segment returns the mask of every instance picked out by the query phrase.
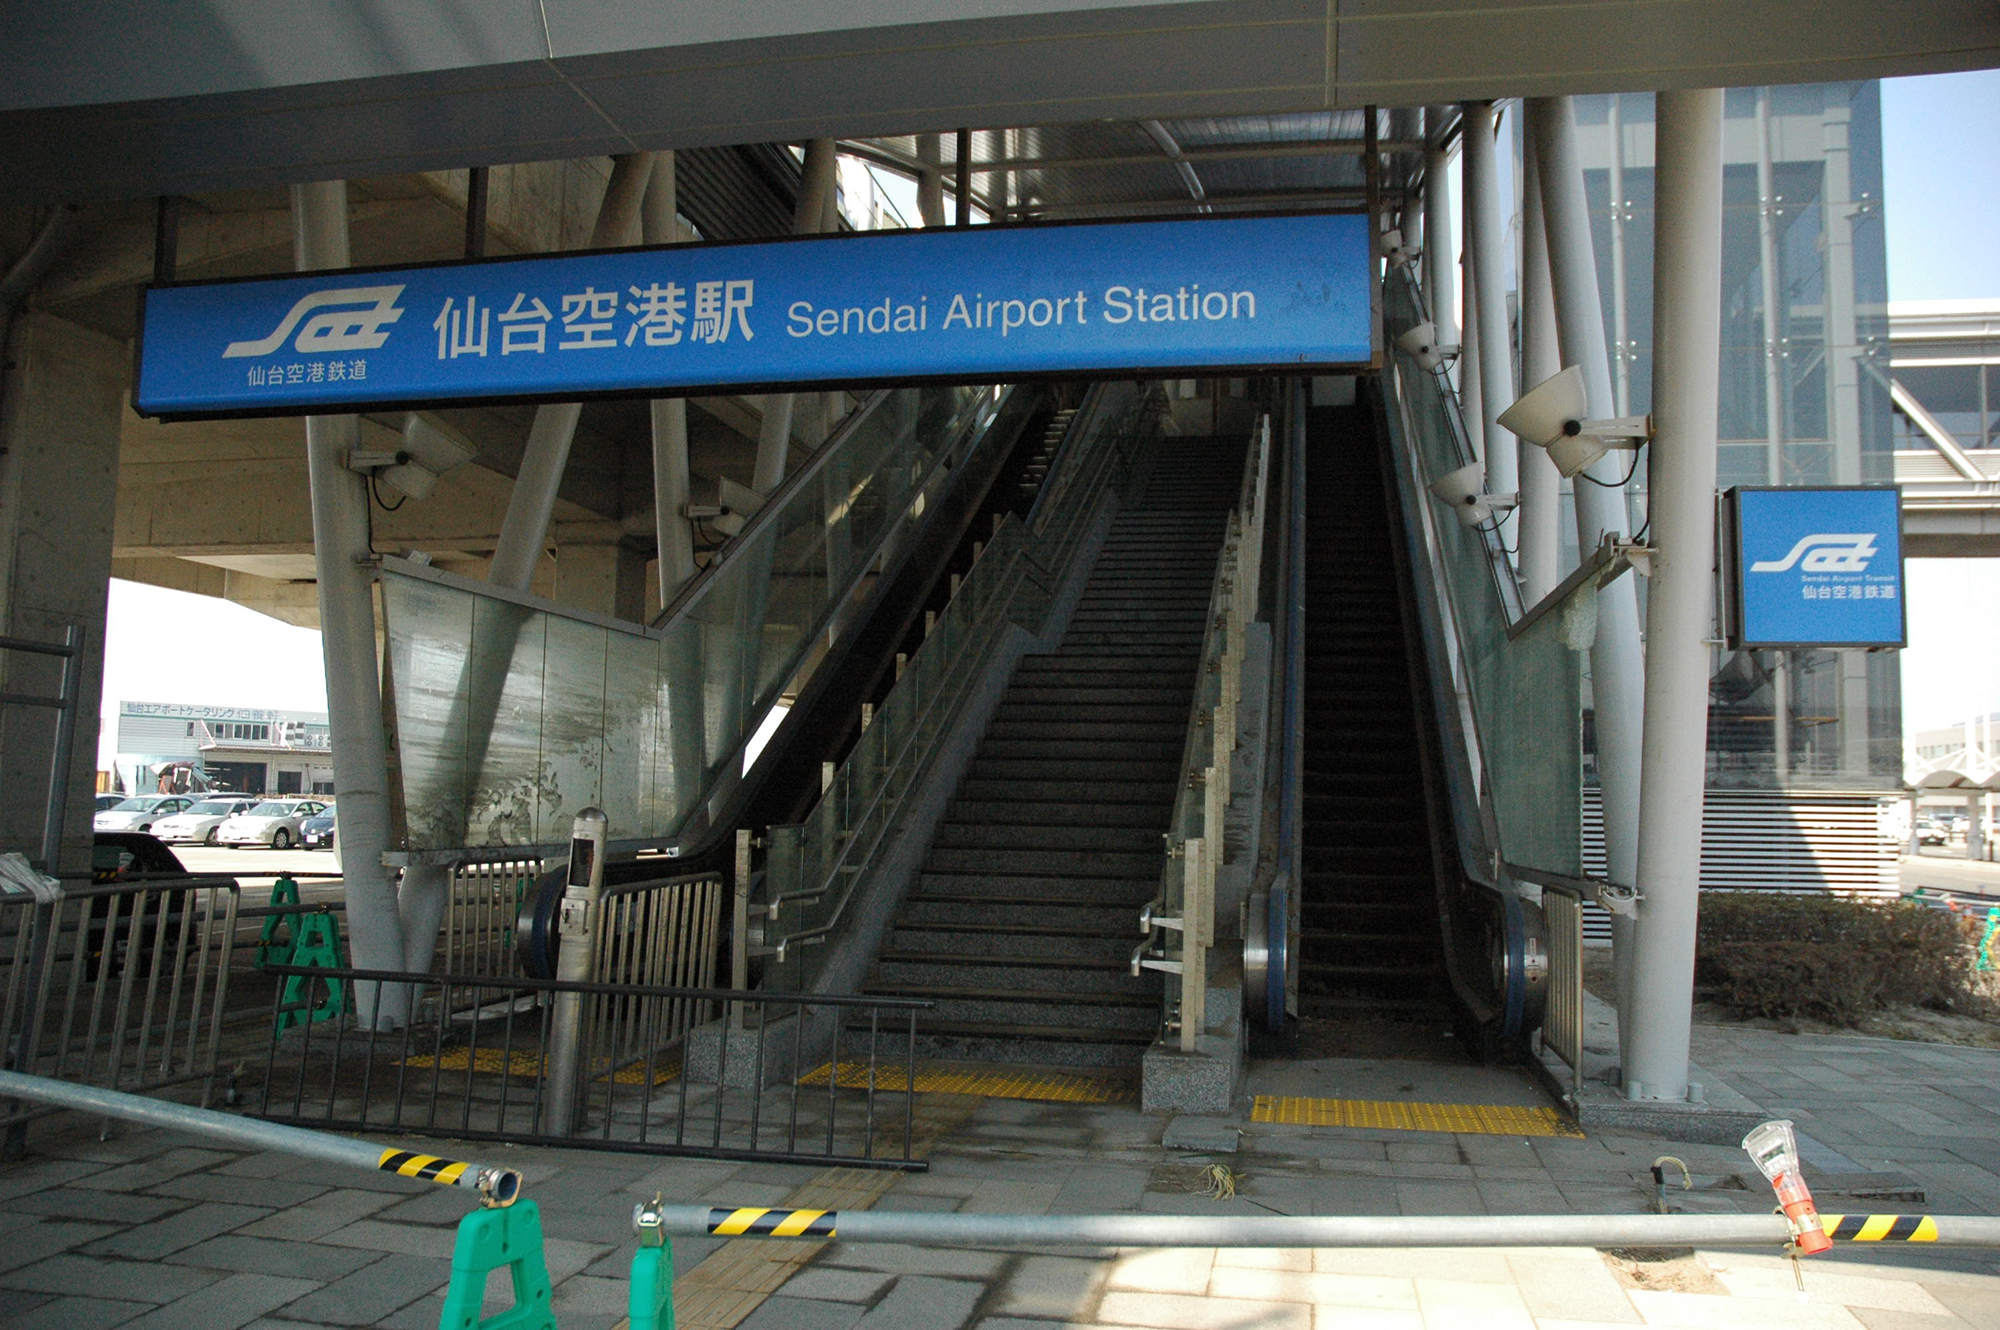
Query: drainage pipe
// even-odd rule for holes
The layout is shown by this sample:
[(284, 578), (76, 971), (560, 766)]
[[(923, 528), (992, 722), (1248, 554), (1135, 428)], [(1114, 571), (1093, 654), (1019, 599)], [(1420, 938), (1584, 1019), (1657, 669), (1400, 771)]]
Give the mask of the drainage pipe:
[(368, 1142), (105, 1089), (0, 1070), (0, 1095), (36, 1101), (64, 1108), (204, 1137), (239, 1148), (275, 1151), (309, 1159), (474, 1190), (496, 1208), (511, 1205), (519, 1196), (523, 1178), (512, 1168), (452, 1160), (408, 1150), (382, 1147)]

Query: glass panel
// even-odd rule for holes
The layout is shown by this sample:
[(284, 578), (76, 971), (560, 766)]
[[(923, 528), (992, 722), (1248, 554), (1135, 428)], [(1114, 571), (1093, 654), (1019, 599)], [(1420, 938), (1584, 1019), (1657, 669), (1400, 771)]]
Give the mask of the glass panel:
[(382, 579), (412, 849), (547, 843), (567, 839), (570, 817), (592, 803), (605, 807), (616, 839), (674, 838), (784, 689), (798, 681), (857, 576), (902, 521), (942, 493), (1005, 399), (987, 387), (923, 387), (882, 393), (850, 421), (800, 478), (783, 490), (670, 620), (651, 629), (607, 625), (406, 574), (391, 563)]
[[(1579, 656), (1564, 639), (1591, 616), (1587, 603), (1544, 615), (1511, 641), (1506, 634), (1519, 612), (1509, 573), (1493, 556), (1487, 534), (1433, 514), (1428, 528), (1435, 572), (1441, 576), (1476, 729), (1474, 754), (1499, 832), (1501, 857), (1520, 866), (1573, 875), (1581, 872), (1580, 812), (1582, 691)], [(1471, 454), (1445, 380), (1427, 372), (1398, 350), (1392, 368), (1400, 389), (1390, 423), (1401, 444), (1415, 450), (1425, 485), (1465, 464)], [(1389, 338), (1423, 320), (1410, 287), (1404, 280), (1389, 281), (1385, 309)]]

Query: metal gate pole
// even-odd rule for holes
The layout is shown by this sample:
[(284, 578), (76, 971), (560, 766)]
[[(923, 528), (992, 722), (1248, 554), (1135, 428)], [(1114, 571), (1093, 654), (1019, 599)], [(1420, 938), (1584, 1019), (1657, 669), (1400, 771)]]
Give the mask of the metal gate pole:
[[(1236, 1248), (1372, 1248), (1557, 1246), (1580, 1247), (1784, 1247), (1793, 1234), (1782, 1213), (1723, 1215), (1599, 1214), (1444, 1216), (1207, 1216), (1152, 1214), (1065, 1215), (793, 1210), (676, 1205), (657, 1208), (659, 1230), (673, 1236), (737, 1236), (986, 1247), (1057, 1246)], [(1883, 1239), (1969, 1247), (2000, 1247), (2000, 1218), (1981, 1216), (1900, 1216), (1905, 1232), (1883, 1232)], [(1823, 1216), (1829, 1227), (1844, 1230), (1857, 1216)]]
[(243, 1148), (270, 1150), (351, 1167), (396, 1173), (401, 1176), (478, 1191), (491, 1205), (509, 1206), (519, 1197), (522, 1179), (512, 1168), (450, 1160), (343, 1137), (105, 1089), (0, 1070), (0, 1095), (29, 1099), (99, 1116), (111, 1117), (205, 1137)]

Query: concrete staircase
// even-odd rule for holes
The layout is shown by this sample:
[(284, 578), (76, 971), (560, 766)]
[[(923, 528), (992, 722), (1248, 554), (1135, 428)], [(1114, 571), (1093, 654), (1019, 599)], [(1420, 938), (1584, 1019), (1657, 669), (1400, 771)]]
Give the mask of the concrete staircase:
[(920, 1018), (919, 1056), (990, 1062), (1134, 1067), (1157, 1033), (1161, 1011), (1161, 977), (1129, 974), (1139, 911), (1157, 889), (1214, 571), (1229, 507), (1237, 495), (1245, 449), (1242, 438), (1163, 440), (1138, 498), (1119, 512), (1058, 650), (1023, 658), (899, 912), (864, 993), (928, 998), (937, 1004)]
[(1375, 444), (1365, 408), (1315, 409), (1307, 478), (1306, 655), (1300, 999), (1303, 1015), (1346, 1017), (1436, 1010), (1444, 985), (1437, 904), (1405, 626), (1402, 621), (1387, 506)]

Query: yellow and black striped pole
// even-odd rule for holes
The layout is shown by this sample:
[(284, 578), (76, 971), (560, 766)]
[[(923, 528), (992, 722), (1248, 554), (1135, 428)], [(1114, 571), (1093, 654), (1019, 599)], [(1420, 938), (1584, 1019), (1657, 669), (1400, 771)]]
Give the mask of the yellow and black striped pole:
[(1860, 1215), (1823, 1214), (1819, 1216), (1825, 1233), (1837, 1241), (1862, 1242), (1898, 1241), (1935, 1243), (1939, 1241), (1940, 1233), (1937, 1221), (1930, 1216), (1890, 1214)]
[(737, 1207), (715, 1207), (708, 1210), (707, 1233), (716, 1236), (780, 1237), (835, 1237), (839, 1211)]

